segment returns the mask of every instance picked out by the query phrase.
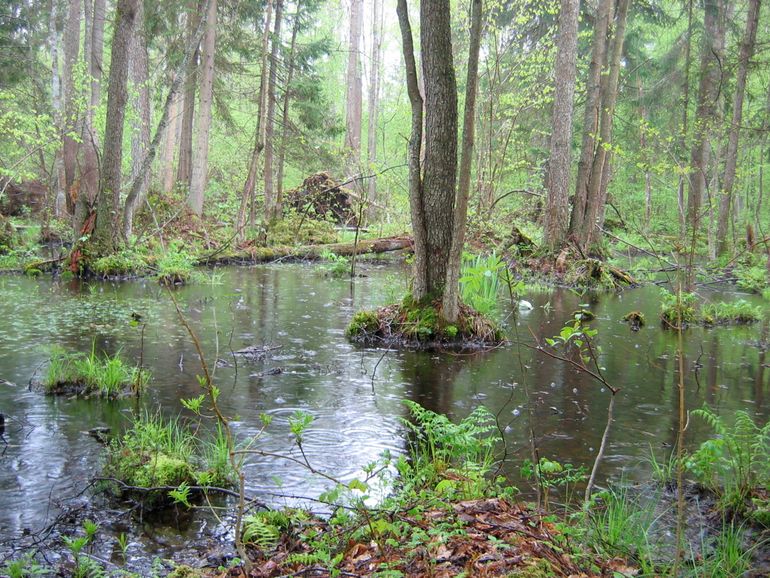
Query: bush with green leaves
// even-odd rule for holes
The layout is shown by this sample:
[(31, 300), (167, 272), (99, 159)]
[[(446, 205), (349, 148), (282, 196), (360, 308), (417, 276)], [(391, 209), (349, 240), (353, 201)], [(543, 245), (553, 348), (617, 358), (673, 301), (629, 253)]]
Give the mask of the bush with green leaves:
[(695, 294), (686, 292), (673, 293), (665, 289), (661, 289), (660, 299), (661, 303), (660, 317), (663, 323), (664, 327), (675, 329), (696, 322), (697, 319), (695, 306), (697, 301)]
[(172, 242), (165, 251), (160, 254), (156, 261), (157, 277), (161, 284), (169, 286), (178, 285), (187, 283), (192, 279), (194, 271), (195, 259), (193, 255), (184, 249), (181, 242)]
[(350, 259), (344, 256), (335, 254), (334, 252), (325, 249), (320, 255), (320, 259), (325, 262), (324, 269), (327, 275), (334, 278), (343, 278), (350, 275), (351, 269)]
[(56, 348), (52, 351), (47, 371), (42, 384), (48, 394), (73, 393), (85, 395), (97, 395), (102, 397), (113, 398), (129, 393), (138, 393), (146, 386), (151, 374), (145, 369), (128, 365), (119, 354), (112, 356), (107, 354), (99, 355), (93, 345), (90, 354), (72, 353)]

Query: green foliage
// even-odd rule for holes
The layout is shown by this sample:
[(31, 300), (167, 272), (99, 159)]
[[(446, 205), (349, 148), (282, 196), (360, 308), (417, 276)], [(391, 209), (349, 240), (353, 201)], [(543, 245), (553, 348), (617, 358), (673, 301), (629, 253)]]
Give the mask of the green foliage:
[(285, 512), (279, 511), (265, 511), (247, 516), (244, 520), (243, 527), (242, 539), (245, 544), (253, 546), (262, 550), (271, 550), (275, 547), (279, 540), (282, 532), (286, 530), (290, 527), (291, 521), (289, 517)]
[(32, 553), (26, 553), (19, 558), (14, 560), (10, 560), (6, 562), (0, 571), (10, 578), (32, 578), (36, 576), (40, 576), (51, 575), (51, 570), (39, 564), (35, 559)]
[(691, 415), (704, 419), (718, 437), (705, 441), (686, 461), (685, 466), (696, 477), (697, 481), (721, 496), (724, 504), (728, 507), (741, 512), (750, 512), (751, 503), (748, 499), (756, 489), (770, 487), (770, 422), (760, 427), (745, 410), (736, 412), (734, 425), (730, 427), (708, 407), (693, 411)]
[(189, 503), (190, 485), (209, 485), (218, 486), (229, 485), (233, 479), (229, 460), (225, 458), (226, 441), (221, 429), (209, 440), (200, 429), (195, 433), (177, 417), (165, 418), (158, 413), (152, 414), (144, 412), (119, 439), (114, 440), (109, 447), (105, 475), (121, 480), (125, 485), (146, 488), (175, 486), (171, 498), (184, 504)]
[(724, 324), (728, 323), (747, 324), (758, 322), (763, 318), (762, 309), (751, 305), (743, 299), (732, 302), (722, 302), (710, 303), (706, 305), (701, 309), (700, 316), (701, 321), (705, 324)]
[(767, 266), (763, 263), (749, 263), (735, 268), (734, 272), (737, 286), (747, 291), (754, 293), (762, 293), (767, 286), (768, 273)]
[(282, 219), (271, 225), (268, 236), (269, 244), (274, 246), (319, 245), (334, 243), (337, 239), (337, 234), (334, 225), (331, 221), (317, 218), (313, 215), (298, 212), (294, 209), (288, 209)]
[(660, 298), (661, 302), (661, 310), (660, 314), (664, 327), (676, 328), (690, 324), (697, 320), (695, 307), (696, 301), (696, 295), (692, 293), (682, 292), (678, 294), (673, 293), (661, 288)]
[(334, 278), (343, 278), (350, 275), (351, 269), (350, 260), (344, 256), (338, 255), (328, 250), (324, 250), (319, 257), (326, 262), (325, 269), (327, 275)]
[(475, 255), (464, 254), (460, 276), (460, 294), (463, 302), (485, 316), (492, 317), (498, 312), (498, 303), (497, 298), (500, 282), (501, 271), (505, 268), (505, 264), (494, 252), (488, 255)]
[(136, 393), (142, 390), (151, 377), (147, 370), (129, 366), (118, 354), (111, 356), (107, 355), (101, 356), (97, 355), (94, 344), (90, 354), (69, 353), (60, 349), (54, 349), (49, 360), (48, 368), (42, 384), (48, 393), (70, 392), (74, 391), (81, 394), (115, 398), (130, 391)]
[(115, 253), (98, 258), (91, 266), (94, 273), (102, 277), (122, 277), (134, 274), (140, 274), (147, 268), (147, 264), (145, 256), (136, 250), (124, 247)]
[(156, 262), (157, 273), (156, 274), (160, 283), (164, 285), (170, 286), (188, 283), (193, 277), (195, 257), (185, 250), (181, 242), (176, 241), (169, 244), (168, 248), (158, 258)]
[(569, 463), (564, 464), (541, 456), (536, 466), (529, 458), (523, 461), (521, 468), (522, 476), (526, 479), (534, 479), (544, 491), (544, 509), (548, 509), (551, 488), (563, 488), (565, 496), (565, 502), (569, 503), (576, 486), (586, 480), (586, 468), (582, 466), (576, 467)]
[(345, 332), (348, 337), (353, 337), (368, 333), (374, 333), (378, 331), (380, 323), (376, 311), (360, 311), (355, 313), (351, 321), (348, 325)]

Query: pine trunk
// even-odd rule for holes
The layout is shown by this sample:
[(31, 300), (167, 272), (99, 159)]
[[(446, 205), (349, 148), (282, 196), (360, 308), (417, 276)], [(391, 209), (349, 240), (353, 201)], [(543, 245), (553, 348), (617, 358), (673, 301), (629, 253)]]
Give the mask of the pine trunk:
[[(192, 174), (193, 133), (195, 114), (195, 102), (199, 51), (197, 47), (193, 57), (188, 64), (186, 75), (182, 109), (182, 123), (179, 141), (179, 150), (176, 181), (183, 186), (189, 188)], [(188, 42), (192, 39), (201, 19), (202, 7), (202, 0), (198, 0), (196, 9), (194, 0), (190, 0), (194, 2), (187, 15), (187, 34)]]
[(69, 0), (64, 33), (63, 86), (64, 112), (62, 142), (62, 148), (65, 182), (67, 212), (72, 214), (74, 210), (73, 188), (76, 181), (78, 145), (76, 137), (82, 130), (82, 123), (78, 122), (79, 113), (76, 109), (75, 96), (75, 65), (79, 57), (80, 37), (80, 17), (81, 5), (80, 0)]
[(264, 185), (264, 214), (265, 222), (269, 223), (278, 218), (274, 187), (274, 175), (273, 171), (274, 151), (273, 143), (275, 120), (276, 84), (278, 61), (278, 55), (281, 42), (280, 38), (282, 18), (283, 0), (276, 0), (275, 19), (271, 45), (270, 64), (266, 99), (267, 109), (266, 113), (264, 169), (263, 173)]

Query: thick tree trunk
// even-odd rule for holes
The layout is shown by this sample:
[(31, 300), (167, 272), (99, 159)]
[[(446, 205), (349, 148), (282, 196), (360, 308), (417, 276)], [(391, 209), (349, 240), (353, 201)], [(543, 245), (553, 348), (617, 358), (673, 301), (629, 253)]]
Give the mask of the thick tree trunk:
[(208, 168), (209, 137), (212, 118), (212, 108), (217, 15), (217, 0), (209, 0), (206, 15), (205, 31), (203, 42), (201, 81), (199, 94), (200, 98), (195, 149), (191, 174), (190, 189), (188, 201), (190, 207), (197, 216), (202, 216), (205, 187), (207, 183)]
[(750, 0), (748, 10), (744, 37), (741, 44), (733, 105), (732, 120), (729, 131), (728, 144), (726, 153), (722, 195), (720, 197), (720, 207), (717, 231), (717, 256), (725, 253), (728, 247), (728, 225), (730, 220), (733, 190), (736, 172), (740, 127), (742, 120), (744, 98), (750, 58), (754, 53), (760, 9), (761, 0)]
[(613, 123), (615, 106), (617, 99), (618, 87), (627, 17), (630, 0), (619, 0), (617, 8), (615, 27), (609, 57), (609, 73), (603, 86), (601, 100), (599, 140), (594, 153), (593, 164), (589, 178), (586, 212), (582, 229), (578, 233), (578, 241), (586, 252), (597, 238), (597, 222), (602, 225), (605, 204), (607, 199), (607, 189), (611, 172), (610, 165)]
[(69, 0), (64, 36), (63, 84), (64, 110), (62, 141), (63, 149), (62, 149), (64, 169), (67, 212), (72, 214), (74, 210), (73, 186), (76, 179), (78, 144), (75, 136), (82, 131), (82, 123), (80, 119), (80, 111), (76, 109), (75, 94), (75, 65), (79, 57), (80, 37), (80, 17), (81, 5), (80, 0)]
[[(198, 48), (189, 62), (185, 77), (186, 77), (182, 109), (182, 125), (179, 140), (179, 150), (176, 181), (183, 186), (189, 188), (192, 174), (193, 150), (193, 133), (195, 114), (195, 101), (197, 80), (198, 58)], [(187, 14), (187, 31), (188, 43), (192, 38), (201, 20), (202, 8), (202, 0), (191, 0), (192, 4)]]
[(264, 117), (266, 110), (267, 73), (268, 65), (267, 60), (270, 29), (272, 18), (272, 0), (267, 0), (262, 42), (262, 52), (260, 76), (260, 85), (257, 120), (254, 145), (251, 156), (247, 176), (242, 193), (240, 206), (236, 222), (236, 230), (241, 241), (245, 239), (245, 228), (248, 213), (251, 226), (254, 226), (255, 204), (255, 191), (259, 162), (259, 157), (264, 147), (264, 135), (265, 121)]
[(144, 11), (143, 0), (138, 3), (136, 19), (136, 32), (133, 37), (130, 52), (129, 75), (133, 87), (132, 94), (133, 106), (135, 113), (132, 124), (131, 143), (131, 182), (138, 180), (140, 184), (135, 195), (131, 190), (125, 201), (123, 230), (126, 240), (130, 237), (133, 231), (133, 218), (136, 211), (142, 204), (148, 192), (151, 180), (151, 170), (141, 171), (150, 146), (151, 136), (151, 108), (149, 90), (149, 75), (147, 42), (144, 18)]
[(424, 214), (422, 188), (421, 157), (423, 122), (423, 100), (419, 87), (417, 69), (414, 54), (413, 38), (406, 0), (397, 0), (397, 12), (402, 39), (402, 47), (406, 72), (407, 90), (411, 106), (411, 131), (408, 148), (409, 186), (409, 199), (414, 241), (414, 279), (412, 287), (412, 295), (417, 300), (423, 299), (428, 292), (427, 279), (427, 235)]
[(273, 171), (274, 149), (273, 143), (275, 120), (276, 84), (279, 50), (281, 43), (280, 39), (282, 18), (283, 0), (276, 0), (275, 19), (271, 44), (270, 65), (266, 99), (267, 109), (266, 113), (264, 169), (263, 173), (264, 185), (264, 214), (265, 222), (269, 223), (278, 218), (274, 188), (274, 175)]
[[(383, 0), (372, 0), (372, 35), (370, 73), (368, 102), (367, 158), (370, 171), (375, 171), (377, 167), (377, 141), (378, 113), (382, 51)], [(368, 179), (367, 188), (368, 213), (367, 220), (371, 223), (376, 217), (377, 195), (377, 180), (375, 175)]]
[(288, 58), (286, 59), (287, 75), (284, 90), (284, 96), (282, 106), (282, 123), (281, 138), (277, 162), (276, 189), (276, 213), (280, 217), (283, 211), (283, 189), (284, 169), (290, 122), (289, 112), (290, 108), (291, 87), (295, 66), (294, 60), (296, 49), (296, 43), (302, 18), (302, 3), (298, 2), (292, 33)]
[(566, 240), (569, 214), (569, 191), (571, 168), (571, 158), (573, 107), (577, 68), (577, 41), (579, 6), (579, 0), (561, 0), (557, 38), (557, 51), (555, 67), (555, 88), (552, 115), (550, 145), (547, 180), (547, 194), (544, 231), (545, 242), (552, 252), (559, 250)]
[(605, 66), (608, 38), (609, 23), (613, 8), (613, 0), (599, 0), (594, 29), (591, 60), (586, 85), (586, 100), (582, 133), (581, 155), (578, 166), (574, 201), (568, 230), (570, 235), (577, 237), (584, 228), (588, 196), (588, 187), (596, 143), (595, 137), (598, 133), (601, 108), (602, 72)]
[(102, 157), (102, 169), (95, 227), (93, 238), (97, 254), (107, 253), (114, 249), (117, 233), (121, 230), (119, 226), (121, 182), (122, 145), (127, 95), (128, 57), (139, 0), (118, 0), (116, 11), (115, 28), (112, 42), (104, 149)]
[(351, 0), (347, 69), (346, 76), (346, 123), (345, 146), (348, 157), (348, 169), (351, 175), (357, 173), (360, 169), (360, 158), (362, 123), (362, 81), (360, 57), (363, 17), (363, 0)]
[(442, 296), (445, 288), (446, 274), (453, 234), (455, 194), (457, 166), (457, 92), (451, 38), (451, 24), (449, 0), (421, 0), (420, 9), (422, 67), (425, 79), (425, 137), (426, 146), (423, 173), (423, 204), (427, 243), (427, 292), (437, 297)]
[(710, 165), (709, 159), (710, 137), (716, 112), (724, 39), (723, 41), (724, 26), (720, 22), (724, 15), (724, 0), (705, 0), (704, 32), (701, 50), (700, 77), (696, 114), (694, 141), (691, 153), (688, 198), (688, 223), (690, 234), (697, 235), (700, 230), (702, 204), (706, 188), (707, 172)]
[(475, 134), (476, 101), (478, 81), (478, 69), (482, 24), (482, 0), (472, 0), (471, 9), (471, 23), (463, 125), (462, 150), (458, 184), (454, 212), (454, 225), (448, 262), (443, 304), (443, 315), (447, 321), (454, 322), (458, 319), (460, 302), (459, 293), (459, 283), (465, 235)]
[[(60, 33), (57, 29), (58, 7), (58, 0), (51, 0), (48, 36), (48, 41), (51, 60), (51, 85), (52, 105), (54, 125), (63, 137), (64, 131), (62, 94), (58, 50)], [(54, 154), (54, 168), (52, 178), (54, 201), (54, 216), (63, 217), (66, 213), (66, 179), (62, 149), (57, 149)]]

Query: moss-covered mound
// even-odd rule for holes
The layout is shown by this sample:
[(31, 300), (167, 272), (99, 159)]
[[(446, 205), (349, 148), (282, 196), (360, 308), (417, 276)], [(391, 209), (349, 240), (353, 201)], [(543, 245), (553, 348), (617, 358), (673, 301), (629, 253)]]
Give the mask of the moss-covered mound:
[(454, 323), (448, 323), (441, 313), (442, 305), (440, 300), (429, 300), (423, 303), (415, 302), (410, 296), (400, 303), (384, 306), (375, 310), (361, 311), (355, 314), (346, 330), (346, 334), (352, 342), (364, 345), (428, 349), (440, 349), (445, 348), (468, 349), (494, 347), (505, 342), (505, 337), (495, 322), (466, 305), (461, 305), (458, 320)]

